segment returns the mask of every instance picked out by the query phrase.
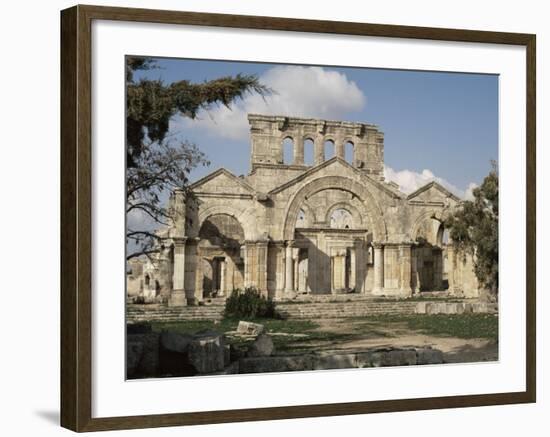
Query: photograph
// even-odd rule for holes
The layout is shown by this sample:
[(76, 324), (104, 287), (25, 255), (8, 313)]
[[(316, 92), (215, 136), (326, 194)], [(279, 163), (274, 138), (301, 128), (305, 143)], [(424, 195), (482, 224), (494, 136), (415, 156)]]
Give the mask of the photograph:
[(125, 59), (126, 139), (126, 379), (180, 377), (485, 362), (499, 360), (498, 260), (499, 242), (499, 78), (497, 74), (404, 70), (342, 66), (281, 64), (127, 55)]

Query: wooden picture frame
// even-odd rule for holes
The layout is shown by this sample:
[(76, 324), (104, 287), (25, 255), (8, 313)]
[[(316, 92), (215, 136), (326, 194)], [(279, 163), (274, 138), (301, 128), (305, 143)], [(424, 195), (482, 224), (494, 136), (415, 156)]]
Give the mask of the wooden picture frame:
[[(536, 103), (536, 81), (535, 74), (536, 35), (526, 34), (341, 22), (265, 17), (87, 6), (75, 6), (61, 12), (61, 425), (77, 432), (168, 426), (344, 415), (536, 402), (536, 295), (536, 236), (535, 231), (536, 209), (535, 119)], [(392, 400), (244, 409), (211, 412), (207, 411), (167, 414), (93, 418), (92, 413), (92, 275), (91, 271), (92, 253), (92, 188), (91, 123), (92, 91), (91, 87), (92, 39), (91, 29), (93, 20), (105, 20), (271, 30), (461, 42), (485, 43), (522, 46), (526, 48), (526, 143), (527, 167), (526, 303), (526, 390), (521, 392)]]

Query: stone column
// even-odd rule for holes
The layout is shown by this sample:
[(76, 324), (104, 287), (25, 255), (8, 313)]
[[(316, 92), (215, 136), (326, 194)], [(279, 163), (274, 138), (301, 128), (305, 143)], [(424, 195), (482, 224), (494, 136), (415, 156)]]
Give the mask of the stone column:
[(314, 144), (314, 161), (315, 165), (318, 165), (325, 161), (325, 157), (324, 148), (325, 146), (324, 141), (324, 137), (320, 136), (315, 139)]
[(443, 286), (442, 282), (443, 270), (443, 253), (442, 249), (438, 248), (434, 248), (432, 251), (433, 260), (433, 269), (434, 273), (433, 282), (433, 286), (435, 291), (441, 291)]
[(367, 265), (368, 259), (364, 241), (356, 241), (354, 244), (354, 249), (355, 255), (354, 260), (355, 264), (354, 275), (354, 286), (357, 293), (365, 293), (365, 281)]
[(340, 254), (339, 258), (340, 270), (340, 282), (341, 280), (340, 287), (342, 289), (344, 289), (346, 285), (346, 276), (347, 272), (346, 265), (346, 253), (344, 249), (344, 252)]
[(290, 293), (294, 292), (294, 284), (293, 275), (294, 271), (293, 264), (293, 252), (292, 243), (293, 242), (289, 241), (286, 246), (285, 263), (285, 292)]
[(447, 258), (448, 268), (447, 274), (448, 282), (448, 290), (451, 295), (457, 294), (457, 291), (455, 287), (455, 267), (456, 269), (455, 252), (454, 248), (451, 243), (447, 247), (447, 254), (448, 260)]
[(353, 290), (356, 286), (356, 250), (354, 246), (350, 251), (350, 267), (349, 288)]
[(299, 259), (297, 256), (293, 256), (294, 276), (294, 289), (295, 291), (299, 291)]
[(225, 295), (226, 287), (226, 263), (225, 259), (220, 259), (218, 268), (220, 269), (220, 280), (219, 295), (222, 295), (221, 296)]
[(256, 271), (257, 275), (256, 280), (256, 286), (259, 291), (266, 296), (268, 292), (267, 287), (267, 268), (268, 246), (268, 241), (261, 241), (256, 243)]
[(169, 306), (186, 306), (185, 283), (185, 254), (186, 238), (174, 238), (174, 255), (173, 278), (173, 289), (169, 301)]
[(411, 244), (403, 244), (399, 246), (400, 276), (400, 293), (404, 295), (408, 296), (412, 295), (411, 280)]
[(373, 293), (383, 294), (384, 288), (384, 249), (382, 244), (378, 243), (379, 244), (373, 244), (374, 250), (374, 282)]
[(296, 165), (303, 165), (304, 163), (304, 142), (301, 138), (299, 139), (295, 139), (293, 146), (294, 146), (294, 158), (293, 163)]
[(343, 159), (345, 159), (345, 151), (344, 142), (341, 140), (336, 140), (335, 145), (335, 155), (340, 158)]
[(411, 248), (411, 286), (413, 294), (418, 294), (420, 290), (419, 283), (420, 283), (419, 279), (418, 264), (418, 250), (414, 248)]
[(243, 284), (244, 288), (248, 288), (250, 285), (250, 267), (248, 257), (248, 250), (249, 250), (247, 245), (243, 245), (241, 248), (241, 256), (243, 260), (244, 266), (244, 271)]

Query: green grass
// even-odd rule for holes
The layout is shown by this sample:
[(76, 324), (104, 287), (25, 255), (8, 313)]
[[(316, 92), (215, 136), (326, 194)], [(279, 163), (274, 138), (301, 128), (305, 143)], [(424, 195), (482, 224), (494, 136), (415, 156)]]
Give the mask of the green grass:
[[(313, 320), (293, 319), (282, 320), (278, 319), (247, 319), (247, 321), (263, 324), (268, 333), (304, 334), (307, 336), (276, 335), (272, 336), (276, 351), (282, 353), (293, 352), (305, 352), (319, 350), (325, 347), (329, 348), (342, 342), (368, 338), (394, 338), (404, 334), (424, 333), (428, 335), (468, 339), (473, 338), (478, 338), (498, 341), (498, 316), (490, 314), (434, 315), (414, 314), (416, 315), (384, 315), (353, 318), (347, 319), (351, 322), (348, 329), (340, 329), (336, 332), (327, 328), (323, 330), (319, 330), (319, 324)], [(154, 331), (168, 330), (183, 333), (193, 333), (207, 329), (223, 333), (236, 330), (239, 319), (224, 319), (216, 323), (211, 320), (201, 320), (170, 322), (153, 322), (152, 327)], [(230, 336), (227, 341), (239, 349), (245, 349), (254, 339)]]
[(317, 324), (309, 320), (299, 320), (265, 319), (266, 318), (256, 319), (231, 319), (225, 318), (217, 323), (212, 320), (193, 320), (173, 322), (152, 322), (153, 331), (159, 332), (163, 329), (182, 333), (193, 333), (198, 331), (207, 329), (222, 332), (232, 331), (236, 330), (239, 320), (243, 320), (252, 322), (262, 324), (268, 332), (300, 333), (317, 328)]
[(362, 318), (368, 324), (375, 322), (388, 326), (392, 324), (401, 324), (405, 323), (408, 329), (430, 335), (454, 337), (466, 339), (475, 338), (483, 338), (498, 341), (498, 316), (493, 314), (472, 314), (450, 315), (438, 314), (432, 315), (417, 314), (413, 315), (384, 315)]

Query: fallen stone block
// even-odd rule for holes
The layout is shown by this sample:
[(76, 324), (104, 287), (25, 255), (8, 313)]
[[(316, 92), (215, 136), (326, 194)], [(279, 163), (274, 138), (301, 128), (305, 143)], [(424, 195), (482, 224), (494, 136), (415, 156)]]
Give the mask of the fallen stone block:
[(394, 350), (389, 352), (388, 352), (383, 355), (383, 366), (395, 366), (416, 365), (416, 351), (412, 350)]
[(264, 325), (251, 322), (243, 321), (239, 321), (237, 328), (237, 333), (241, 334), (250, 335), (257, 335), (261, 334), (264, 330)]
[(272, 355), (274, 351), (274, 346), (272, 338), (266, 334), (260, 334), (256, 339), (251, 345), (247, 353), (247, 356), (252, 357), (264, 357)]
[(239, 362), (237, 361), (232, 363), (231, 363), (225, 367), (224, 368), (223, 370), (215, 372), (213, 372), (209, 375), (225, 375), (238, 374), (239, 372)]
[(334, 355), (319, 356), (315, 359), (314, 366), (314, 370), (340, 369), (351, 368), (356, 368), (356, 354), (336, 354)]
[(137, 373), (138, 367), (142, 358), (143, 354), (143, 344), (141, 341), (133, 340), (129, 340), (126, 344), (127, 349), (126, 360), (127, 377), (130, 378), (134, 377)]
[(128, 335), (139, 334), (148, 334), (152, 332), (152, 327), (150, 323), (142, 322), (138, 322), (140, 323), (129, 323), (126, 325), (127, 329), (127, 333)]
[[(127, 377), (130, 378), (140, 377), (138, 378), (154, 377), (158, 376), (160, 367), (159, 362), (159, 333), (150, 333), (148, 334), (132, 334), (127, 336), (127, 344), (133, 344), (140, 343), (142, 351), (141, 356), (136, 368), (132, 369), (134, 373), (127, 372)], [(138, 352), (136, 348), (131, 354)], [(127, 364), (134, 364), (128, 362), (128, 354), (127, 357)], [(135, 360), (134, 356), (130, 359)]]
[(182, 334), (170, 331), (162, 331), (160, 335), (160, 344), (163, 349), (168, 351), (180, 353), (186, 353), (189, 346), (194, 336), (187, 334)]
[(243, 374), (250, 373), (279, 372), (294, 371), (313, 370), (314, 356), (312, 355), (299, 355), (295, 356), (252, 357), (244, 358), (239, 361), (239, 373)]
[(223, 370), (226, 356), (225, 342), (223, 336), (214, 332), (206, 332), (204, 333), (196, 334), (188, 346), (187, 355), (188, 363), (194, 367), (198, 373), (210, 373)]
[(416, 364), (420, 365), (433, 364), (443, 364), (443, 352), (437, 349), (425, 348), (420, 348), (422, 349), (417, 349), (416, 354)]

